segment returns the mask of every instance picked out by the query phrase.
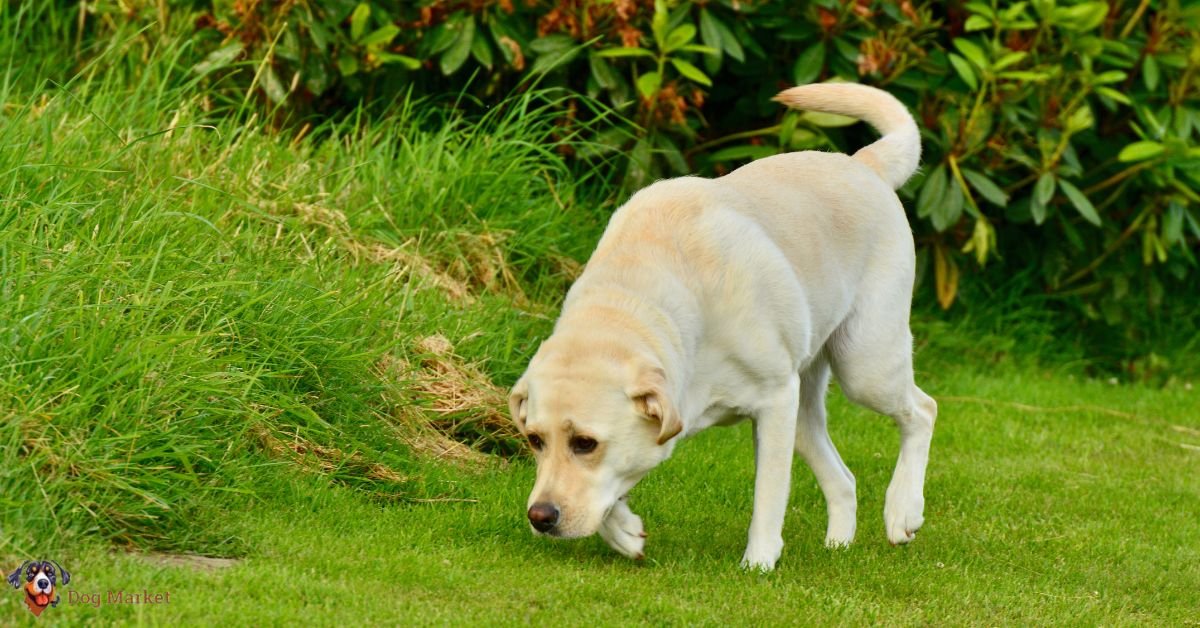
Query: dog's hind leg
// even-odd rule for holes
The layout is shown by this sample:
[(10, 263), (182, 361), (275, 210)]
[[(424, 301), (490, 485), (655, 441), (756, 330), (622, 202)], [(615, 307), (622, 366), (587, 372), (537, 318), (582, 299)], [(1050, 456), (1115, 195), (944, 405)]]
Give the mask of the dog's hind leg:
[(802, 374), (801, 381), (795, 448), (812, 470), (827, 502), (828, 522), (825, 544), (830, 547), (848, 546), (853, 540), (856, 528), (856, 488), (854, 476), (844, 463), (828, 434), (825, 398), (831, 368), (823, 355)]
[(791, 375), (783, 386), (762, 400), (762, 406), (756, 410), (754, 419), (755, 459), (756, 468), (753, 511), (746, 550), (742, 562), (743, 567), (767, 571), (772, 570), (781, 554), (783, 545), (782, 530), (789, 497), (800, 383), (798, 375)]
[(884, 512), (885, 526), (889, 541), (895, 545), (910, 542), (923, 523), (924, 498), (923, 491), (932, 435), (937, 413), (937, 403), (914, 384), (911, 353), (912, 339), (908, 326), (907, 299), (903, 308), (877, 306), (860, 308), (839, 329), (829, 347), (833, 369), (845, 394), (852, 402), (890, 417), (896, 422), (900, 432), (900, 451), (892, 479), (887, 490)]

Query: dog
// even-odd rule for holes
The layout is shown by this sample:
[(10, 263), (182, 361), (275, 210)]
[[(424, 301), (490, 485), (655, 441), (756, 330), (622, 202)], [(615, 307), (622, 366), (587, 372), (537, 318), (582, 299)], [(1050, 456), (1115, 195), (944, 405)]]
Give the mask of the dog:
[(642, 559), (646, 535), (642, 521), (629, 507), (627, 494), (650, 470), (668, 458), (680, 440), (711, 426), (753, 420), (756, 468), (753, 509), (742, 567), (773, 570), (783, 549), (782, 530), (789, 494), (793, 451), (810, 465), (827, 503), (827, 546), (850, 545), (856, 530), (856, 483), (827, 434), (824, 397), (832, 372), (850, 401), (893, 418), (900, 431), (899, 457), (885, 499), (884, 520), (887, 537), (892, 544), (909, 543), (924, 521), (924, 480), (938, 405), (914, 383), (909, 319), (915, 272), (914, 240), (902, 206), (895, 192), (918, 168), (921, 148), (918, 127), (904, 105), (883, 90), (856, 84), (816, 84), (786, 89), (774, 99), (791, 107), (846, 115), (868, 121), (883, 137), (852, 155), (807, 151), (762, 158), (717, 179), (685, 177), (656, 182), (633, 195), (612, 217), (583, 273), (569, 290), (551, 335), (542, 343), (509, 395), (510, 414), (534, 452), (538, 470), (526, 512), (534, 533), (568, 539), (598, 533), (620, 554)]
[(24, 572), (25, 603), (37, 617), (48, 607), (56, 607), (61, 599), (56, 590), (58, 584), (56, 575), (61, 574), (62, 579), (61, 584), (65, 587), (70, 581), (70, 574), (56, 562), (43, 560), (44, 561), (27, 561), (8, 576), (7, 581), (14, 588), (21, 588), (21, 577)]

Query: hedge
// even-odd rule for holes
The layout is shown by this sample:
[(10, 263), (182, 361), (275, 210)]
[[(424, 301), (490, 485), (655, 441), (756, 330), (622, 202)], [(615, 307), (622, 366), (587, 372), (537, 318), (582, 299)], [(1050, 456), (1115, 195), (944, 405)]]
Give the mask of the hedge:
[(923, 171), (901, 190), (920, 245), (922, 272), (943, 308), (953, 306), (965, 281), (994, 282), (1015, 274), (1031, 277), (1029, 291), (1075, 306), (1084, 319), (1127, 326), (1173, 297), (1194, 294), (1200, 230), (1200, 149), (1195, 142), (1200, 123), (1200, 7), (1177, 1), (879, 2), (868, 0), (761, 1), (563, 0), (302, 1), (125, 2), (103, 1), (58, 7), (83, 48), (139, 26), (138, 39), (148, 46), (176, 36), (193, 42), (193, 74), (208, 83), (215, 99), (237, 102), (250, 95), (282, 126), (303, 128), (303, 121), (367, 103), (386, 104), (404, 96), (457, 93), (484, 105), (531, 86), (561, 86), (580, 96), (561, 110), (564, 133), (588, 138), (570, 145), (581, 166), (614, 167), (625, 188), (635, 188), (656, 178), (691, 172), (721, 174), (753, 158), (799, 149), (850, 150), (872, 140), (870, 131), (835, 116), (783, 111), (769, 97), (788, 85), (831, 80), (864, 82), (888, 89), (912, 107), (924, 132)]

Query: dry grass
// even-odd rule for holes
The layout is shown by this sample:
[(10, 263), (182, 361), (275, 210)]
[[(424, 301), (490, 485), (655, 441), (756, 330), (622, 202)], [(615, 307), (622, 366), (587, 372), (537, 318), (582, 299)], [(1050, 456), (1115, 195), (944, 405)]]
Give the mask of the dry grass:
[(384, 465), (367, 460), (357, 452), (347, 454), (340, 449), (311, 442), (295, 434), (286, 439), (281, 438), (264, 425), (257, 425), (250, 428), (250, 433), (262, 449), (270, 456), (289, 460), (302, 468), (318, 474), (335, 476), (344, 473), (353, 476), (381, 482), (394, 483), (407, 483), (409, 478)]
[(455, 353), (452, 343), (440, 334), (417, 339), (413, 347), (415, 363), (389, 355), (378, 362), (375, 369), (378, 376), (388, 381), (404, 383), (403, 393), (411, 393), (411, 397), (393, 400), (391, 415), (398, 428), (398, 436), (416, 452), (465, 465), (481, 464), (489, 459), (479, 451), (498, 453), (512, 453), (520, 436), (507, 415), (507, 392), (494, 384), (478, 366), (465, 361)]

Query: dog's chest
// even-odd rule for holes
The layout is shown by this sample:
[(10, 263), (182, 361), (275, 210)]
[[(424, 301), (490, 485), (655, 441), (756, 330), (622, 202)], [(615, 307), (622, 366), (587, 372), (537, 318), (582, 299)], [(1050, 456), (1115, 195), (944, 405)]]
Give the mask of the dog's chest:
[(741, 410), (735, 407), (731, 407), (723, 404), (719, 404), (711, 406), (704, 411), (697, 422), (697, 427), (695, 431), (700, 431), (709, 427), (734, 425), (749, 418), (748, 414)]
[(705, 386), (693, 391), (693, 395), (689, 397), (690, 412), (685, 411), (691, 420), (686, 421), (687, 431), (689, 435), (714, 426), (729, 426), (734, 425), (754, 416), (755, 397), (747, 387), (740, 390), (728, 388), (723, 383)]

